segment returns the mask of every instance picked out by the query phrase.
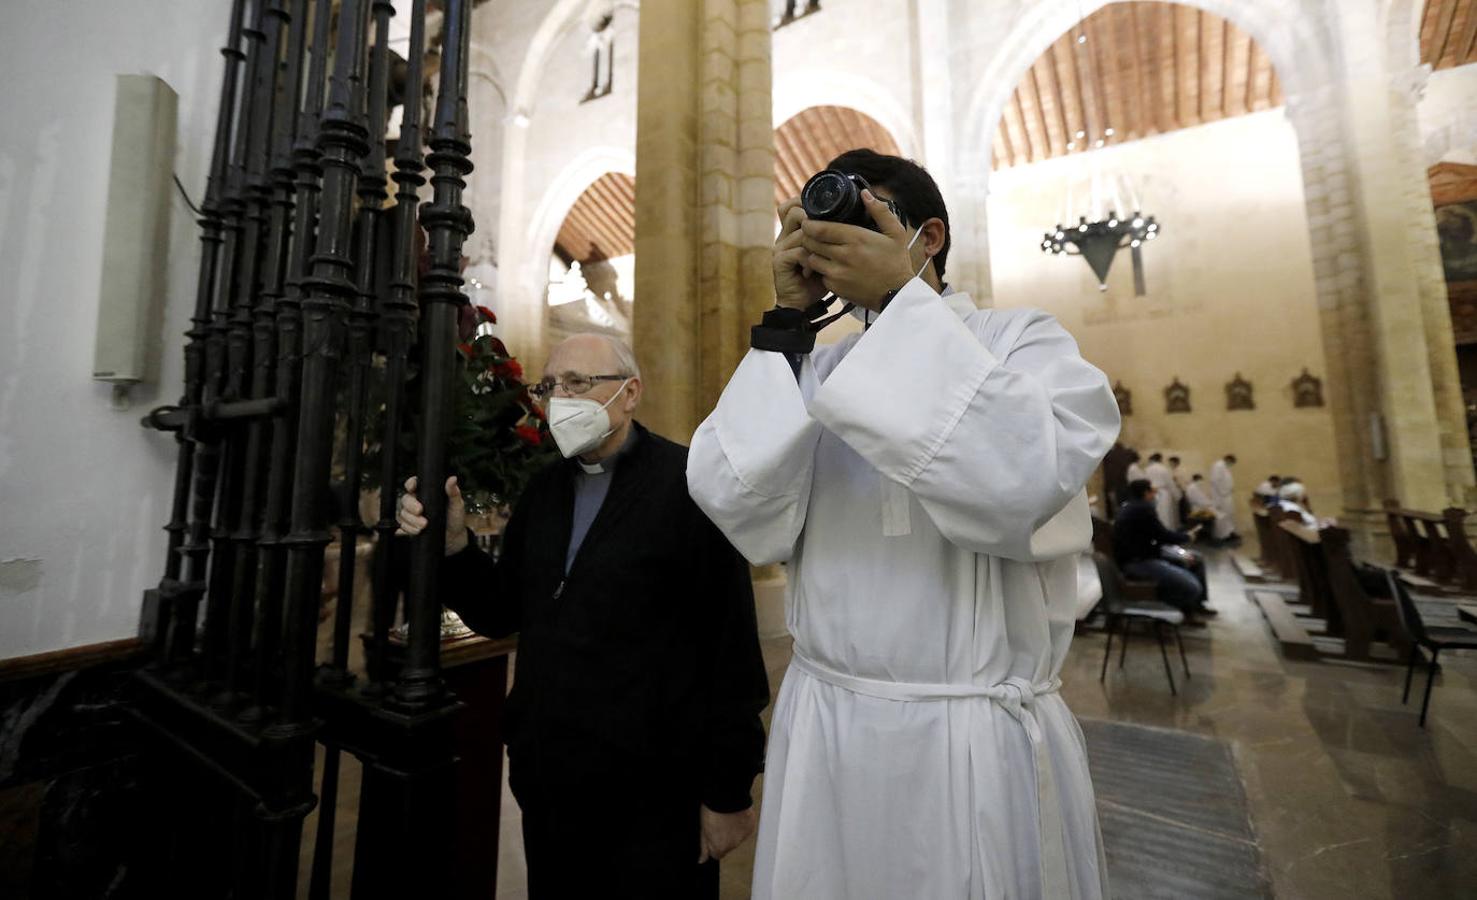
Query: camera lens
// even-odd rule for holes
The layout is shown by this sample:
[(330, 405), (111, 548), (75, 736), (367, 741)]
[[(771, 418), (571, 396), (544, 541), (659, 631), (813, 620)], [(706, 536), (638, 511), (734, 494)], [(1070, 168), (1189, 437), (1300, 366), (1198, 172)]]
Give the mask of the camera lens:
[(806, 187), (803, 199), (808, 215), (815, 218), (830, 218), (844, 202), (850, 185), (843, 175), (832, 172), (821, 172)]
[(872, 228), (872, 223), (861, 197), (861, 191), (870, 187), (861, 176), (834, 170), (824, 170), (811, 177), (801, 192), (801, 202), (807, 216), (812, 219), (838, 222)]

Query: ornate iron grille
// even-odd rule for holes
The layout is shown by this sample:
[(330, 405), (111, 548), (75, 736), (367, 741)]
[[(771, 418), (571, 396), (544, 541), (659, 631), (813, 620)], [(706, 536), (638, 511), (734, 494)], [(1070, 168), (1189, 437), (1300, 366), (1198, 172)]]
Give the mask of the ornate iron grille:
[[(463, 242), (474, 226), (461, 198), (471, 166), (467, 108), (471, 0), (443, 0), (438, 97), (429, 127), (422, 127), (426, 0), (409, 0), (410, 40), (404, 71), (404, 112), (393, 159), (396, 203), (388, 207), (386, 120), (393, 88), (389, 0), (233, 0), (215, 139), (200, 221), (202, 249), (196, 304), (185, 347), (185, 387), (180, 403), (151, 412), (144, 424), (176, 435), (178, 458), (164, 577), (145, 603), (152, 658), (136, 675), (132, 712), (168, 751), (160, 756), (172, 834), (158, 836), (157, 878), (197, 896), (289, 898), (296, 894), (304, 816), (319, 805), (319, 835), (312, 865), (312, 897), (329, 896), (339, 752), (352, 751), (364, 764), (352, 882), (353, 896), (444, 896), (447, 874), (437, 859), (449, 842), (453, 719), (460, 706), (441, 683), (437, 565), (444, 552), (444, 527), (436, 523), (415, 539), (405, 601), (406, 647), (392, 658), (388, 638), (400, 595), (389, 554), (402, 459), (396, 441), (410, 408), (421, 412), (414, 469), (424, 485), (444, 483), (458, 309), (467, 303), (459, 272)], [(367, 679), (349, 673), (356, 546), (374, 537), (372, 638), (367, 642)], [(337, 525), (339, 591), (330, 660), (320, 667), (315, 659), (326, 550), (332, 540)], [(379, 467), (370, 480), (363, 473), (371, 368), (381, 368), (386, 383)], [(368, 479), (381, 489), (378, 521), (368, 528), (358, 514), (359, 485)], [(314, 797), (314, 742), (326, 745), (323, 802)], [(444, 525), (445, 496), (426, 491), (429, 518)], [(419, 275), (422, 228), (430, 267)], [(414, 396), (407, 396), (413, 358), (418, 374)], [(419, 206), (428, 168), (431, 200)], [(332, 482), (336, 441), (342, 479)]]

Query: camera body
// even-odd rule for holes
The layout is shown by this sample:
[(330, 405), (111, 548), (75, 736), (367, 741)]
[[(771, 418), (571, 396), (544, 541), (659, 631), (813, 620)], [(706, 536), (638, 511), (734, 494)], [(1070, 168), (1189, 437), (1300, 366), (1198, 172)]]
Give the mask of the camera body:
[[(833, 169), (826, 169), (815, 174), (806, 183), (800, 193), (801, 205), (809, 219), (842, 223), (880, 231), (879, 226), (874, 222), (861, 197), (862, 191), (870, 189), (870, 185), (862, 176)], [(896, 205), (889, 199), (887, 205), (899, 219), (904, 218)]]

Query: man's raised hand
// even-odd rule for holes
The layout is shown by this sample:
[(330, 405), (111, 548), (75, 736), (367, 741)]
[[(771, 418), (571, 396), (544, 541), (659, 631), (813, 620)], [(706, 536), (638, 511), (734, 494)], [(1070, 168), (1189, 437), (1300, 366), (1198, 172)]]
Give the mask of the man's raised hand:
[(912, 279), (914, 270), (908, 248), (909, 234), (887, 204), (865, 189), (861, 197), (880, 232), (853, 225), (809, 219), (802, 221), (801, 229), (804, 235), (800, 245), (809, 253), (808, 266), (821, 277), (824, 287), (851, 303), (875, 311), (879, 309), (883, 298)]
[(806, 215), (798, 197), (794, 197), (784, 203), (779, 210), (782, 226), (773, 251), (773, 270), (778, 306), (805, 309), (825, 296), (826, 290), (820, 278), (809, 266), (809, 254), (801, 244), (804, 237), (802, 225), (806, 220)]
[[(467, 545), (467, 540), (464, 502), (455, 475), (447, 479), (445, 490), (448, 497), (445, 554), (449, 556), (461, 552)], [(420, 534), (430, 522), (424, 517), (424, 507), (415, 494), (418, 479), (412, 475), (405, 483), (406, 493), (400, 498), (397, 508), (397, 521), (399, 525), (399, 533), (410, 535)]]

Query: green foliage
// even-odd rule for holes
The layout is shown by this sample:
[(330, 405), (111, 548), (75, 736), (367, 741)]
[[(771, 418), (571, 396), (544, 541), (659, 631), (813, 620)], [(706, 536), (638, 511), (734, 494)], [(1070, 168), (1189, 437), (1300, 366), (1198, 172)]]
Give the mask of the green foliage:
[[(541, 412), (529, 394), (520, 363), (497, 337), (485, 333), (458, 345), (457, 386), (453, 399), (453, 423), (448, 436), (448, 463), (472, 509), (513, 505), (535, 473), (559, 457)], [(405, 407), (397, 447), (397, 484), (416, 472), (417, 437), (421, 423), (419, 374), (412, 372), (403, 388)], [(362, 486), (367, 489), (379, 484), (386, 390), (384, 366), (376, 364), (371, 389), (371, 414), (367, 430)], [(495, 321), (490, 310), (476, 309), (478, 324)]]

